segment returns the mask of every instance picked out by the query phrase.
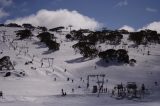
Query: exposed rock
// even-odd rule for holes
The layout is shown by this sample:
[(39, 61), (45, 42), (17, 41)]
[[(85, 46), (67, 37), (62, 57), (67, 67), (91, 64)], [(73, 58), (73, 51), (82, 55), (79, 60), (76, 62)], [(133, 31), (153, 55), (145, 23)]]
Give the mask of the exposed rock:
[(5, 70), (3, 69), (10, 70), (14, 70), (14, 66), (12, 64), (10, 60), (10, 57), (9, 56), (5, 56), (1, 58), (0, 61), (0, 70)]
[(11, 72), (7, 72), (4, 77), (8, 77), (11, 76)]

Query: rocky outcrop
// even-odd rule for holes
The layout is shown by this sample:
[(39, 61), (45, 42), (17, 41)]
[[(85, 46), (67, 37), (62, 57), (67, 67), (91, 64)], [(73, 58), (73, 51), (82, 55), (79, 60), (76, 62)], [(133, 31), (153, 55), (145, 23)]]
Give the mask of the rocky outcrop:
[(14, 66), (12, 64), (10, 60), (10, 57), (9, 56), (5, 56), (1, 58), (0, 61), (0, 70), (14, 70)]

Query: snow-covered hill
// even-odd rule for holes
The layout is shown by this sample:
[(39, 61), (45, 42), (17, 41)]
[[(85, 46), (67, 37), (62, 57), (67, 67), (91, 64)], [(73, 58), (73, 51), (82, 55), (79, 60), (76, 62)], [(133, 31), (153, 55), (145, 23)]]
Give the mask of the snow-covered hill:
[[(53, 52), (49, 52), (47, 47), (42, 43), (41, 44), (36, 36), (39, 32), (38, 30), (34, 30), (33, 33), (35, 35), (32, 39), (20, 40), (14, 40), (16, 37), (15, 31), (22, 29), (19, 28), (0, 27), (0, 51), (3, 54), (0, 54), (0, 59), (4, 56), (10, 56), (11, 60), (15, 65), (15, 70), (11, 70), (12, 76), (8, 77), (2, 77), (4, 73), (3, 74), (1, 70), (0, 85), (0, 91), (3, 91), (4, 95), (3, 98), (0, 98), (0, 106), (32, 106), (36, 105), (41, 106), (61, 106), (65, 105), (76, 106), (84, 106), (88, 105), (93, 106), (93, 105), (98, 106), (113, 106), (117, 105), (122, 106), (152, 106), (150, 105), (159, 106), (160, 104), (160, 86), (155, 86), (155, 82), (160, 83), (160, 44), (153, 45), (153, 44), (148, 47), (140, 46), (138, 48), (128, 47), (124, 47), (129, 51), (129, 57), (137, 60), (137, 63), (133, 66), (126, 64), (117, 64), (113, 63), (107, 64), (105, 63), (98, 57), (91, 60), (83, 60), (83, 57), (79, 53), (75, 53), (74, 48), (73, 50), (72, 45), (76, 43), (76, 41), (71, 42), (66, 40), (65, 35), (70, 32), (56, 33), (53, 34), (57, 37), (57, 40), (60, 44), (60, 50)], [(111, 92), (114, 86), (121, 83), (125, 84), (128, 82), (137, 82), (139, 90), (143, 82), (150, 93), (150, 94), (139, 100), (129, 100), (125, 99), (121, 100), (117, 100), (111, 96)], [(97, 98), (97, 94), (92, 94), (92, 86), (96, 84), (97, 79), (91, 79), (91, 85), (89, 89), (86, 88), (87, 84), (87, 75), (91, 75), (94, 74), (106, 74), (105, 80), (104, 87), (107, 87), (109, 92), (101, 94), (99, 98)], [(128, 44), (129, 46), (133, 44), (127, 40), (128, 35), (123, 35), (124, 37), (123, 42)], [(26, 73), (24, 77), (16, 77), (17, 74), (22, 71)], [(60, 97), (62, 88), (68, 95), (64, 97)], [(107, 49), (114, 47), (112, 46), (101, 45), (103, 50)], [(123, 45), (122, 44), (113, 48), (117, 49), (121, 49)], [(31, 64), (25, 65), (26, 62), (33, 61)], [(3, 38), (5, 30), (5, 42), (3, 42), (4, 38)], [(150, 55), (147, 54), (148, 50), (150, 51)], [(42, 58), (43, 60), (43, 67), (42, 64)], [(48, 57), (50, 59), (48, 62)], [(66, 80), (69, 79), (69, 81)]]

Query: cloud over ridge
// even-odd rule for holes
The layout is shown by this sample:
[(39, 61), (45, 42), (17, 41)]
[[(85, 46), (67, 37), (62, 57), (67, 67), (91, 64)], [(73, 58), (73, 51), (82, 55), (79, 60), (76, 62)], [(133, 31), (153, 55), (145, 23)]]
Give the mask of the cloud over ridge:
[[(153, 22), (143, 27), (142, 29), (148, 29), (158, 31), (156, 32), (160, 33), (160, 21), (156, 21), (154, 22)], [(140, 28), (139, 30), (141, 30)]]
[(21, 17), (16, 19), (10, 20), (8, 20), (4, 23), (18, 23), (16, 24), (30, 23), (36, 26), (45, 26), (49, 28), (60, 26), (65, 26), (72, 25), (75, 29), (86, 28), (94, 30), (100, 27), (100, 24), (94, 19), (87, 16), (85, 16), (76, 11), (70, 11), (66, 9), (61, 9), (54, 11), (50, 11), (45, 9), (41, 9), (43, 10), (39, 10), (36, 14), (29, 15), (31, 16)]
[(128, 31), (129, 32), (134, 32), (136, 30), (130, 26), (126, 25), (125, 25), (120, 28), (118, 29), (121, 30), (123, 29)]

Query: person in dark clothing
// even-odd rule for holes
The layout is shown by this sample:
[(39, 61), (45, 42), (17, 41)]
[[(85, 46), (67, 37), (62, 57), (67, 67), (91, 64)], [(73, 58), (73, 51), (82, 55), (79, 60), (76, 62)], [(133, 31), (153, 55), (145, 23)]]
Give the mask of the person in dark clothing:
[(67, 81), (69, 81), (69, 77), (68, 76)]
[(82, 81), (82, 77), (81, 76), (80, 81)]
[(145, 91), (145, 85), (143, 83), (141, 89), (143, 91)]
[(158, 86), (158, 82), (156, 80), (155, 82), (155, 86)]
[(72, 88), (72, 93), (74, 93), (74, 88)]
[(3, 97), (3, 93), (4, 92), (0, 91), (0, 97), (4, 98)]
[(66, 94), (68, 93), (64, 92), (64, 96), (68, 95)]
[(115, 96), (115, 89), (112, 89), (111, 95), (112, 93), (111, 97)]
[(43, 65), (43, 61), (41, 64), (41, 69)]
[(142, 97), (144, 97), (145, 91), (145, 85), (143, 83), (141, 87)]
[(63, 97), (65, 95), (64, 91), (62, 90), (64, 89), (61, 89), (62, 95)]
[(63, 71), (66, 72), (68, 70), (66, 69)]

